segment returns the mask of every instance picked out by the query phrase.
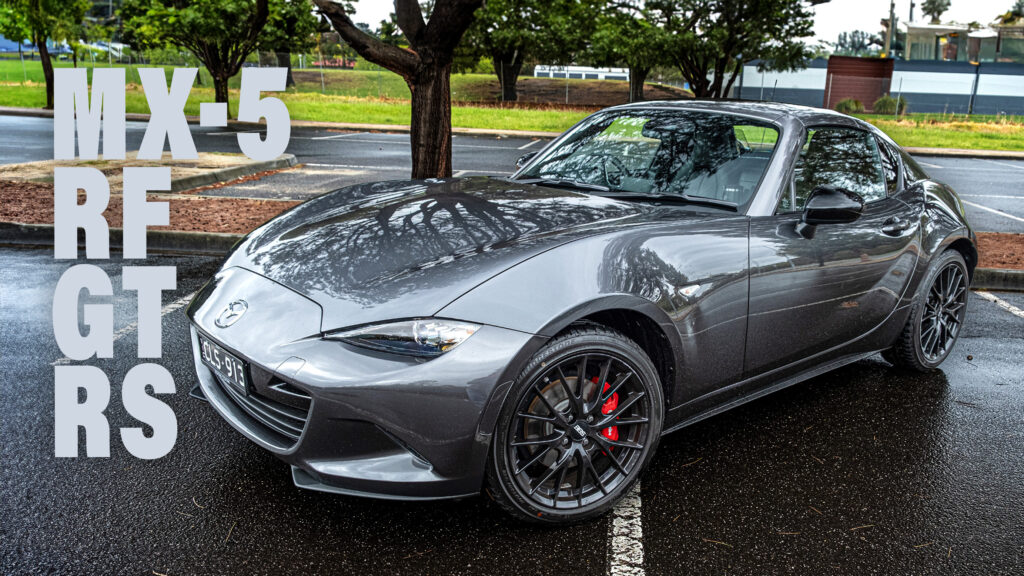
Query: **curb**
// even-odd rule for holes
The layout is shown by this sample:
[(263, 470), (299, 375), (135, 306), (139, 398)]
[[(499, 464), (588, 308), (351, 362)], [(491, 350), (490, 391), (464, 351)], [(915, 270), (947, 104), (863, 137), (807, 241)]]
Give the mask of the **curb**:
[(252, 161), (236, 166), (206, 171), (202, 173), (188, 176), (172, 181), (170, 192), (175, 193), (199, 187), (228, 181), (266, 171), (292, 167), (298, 164), (297, 158), (292, 154), (284, 154), (272, 160), (262, 161)]
[(974, 158), (993, 159), (1024, 160), (1024, 152), (1014, 151), (988, 150), (951, 149), (939, 148), (904, 147), (905, 151), (914, 156), (940, 157), (953, 158)]
[[(147, 230), (147, 252), (163, 252), (218, 255), (222, 255), (229, 251), (244, 235), (238, 234), (166, 230)], [(49, 247), (53, 246), (54, 228), (53, 224), (33, 224), (0, 222), (0, 244), (7, 245)], [(123, 230), (119, 228), (109, 228), (109, 240), (111, 249), (123, 247)], [(84, 248), (84, 231), (79, 230), (79, 246)]]
[(971, 283), (971, 289), (997, 290), (1018, 291), (1024, 291), (1024, 270), (979, 268), (975, 270)]
[[(368, 131), (398, 133), (407, 133), (411, 130), (409, 125), (398, 125), (354, 123), (300, 120), (291, 120), (292, 127), (302, 127), (362, 131)], [(563, 132), (512, 130), (452, 127), (452, 133), (466, 135), (535, 138), (552, 138), (560, 136)], [(6, 107), (0, 106), (0, 115), (47, 118), (52, 118), (54, 114), (52, 110), (29, 108)], [(245, 122), (229, 119), (227, 125), (243, 128), (253, 128), (265, 126), (261, 123)], [(132, 113), (126, 113), (126, 121), (149, 122), (150, 114)], [(199, 116), (186, 116), (186, 121), (190, 124), (199, 124)]]
[[(1016, 160), (1024, 160), (1024, 151), (982, 150), (956, 149), (921, 147), (903, 147), (910, 155), (921, 156), (963, 158), (990, 158)], [(392, 125), (299, 120), (291, 120), (291, 126), (296, 127), (399, 133), (408, 133), (411, 128), (407, 125)], [(556, 138), (564, 132), (512, 130), (452, 127), (452, 133), (466, 135), (529, 138)], [(53, 118), (53, 111), (40, 109), (8, 107), (0, 107), (0, 115), (6, 115)], [(259, 123), (241, 122), (229, 119), (228, 126), (250, 128), (263, 126)], [(125, 118), (130, 121), (139, 121), (148, 122), (149, 114), (128, 113)], [(191, 124), (198, 124), (199, 120), (198, 116), (186, 116), (186, 120)]]
[[(223, 255), (246, 235), (241, 234), (166, 230), (147, 230), (147, 250), (154, 252), (170, 252)], [(53, 246), (54, 227), (50, 224), (33, 224), (0, 222), (0, 245), (37, 246)], [(971, 289), (1017, 291), (1024, 291), (1024, 270), (977, 268), (974, 273), (971, 284)], [(110, 228), (110, 247), (122, 247), (122, 228)], [(84, 233), (79, 230), (79, 245), (84, 247)]]

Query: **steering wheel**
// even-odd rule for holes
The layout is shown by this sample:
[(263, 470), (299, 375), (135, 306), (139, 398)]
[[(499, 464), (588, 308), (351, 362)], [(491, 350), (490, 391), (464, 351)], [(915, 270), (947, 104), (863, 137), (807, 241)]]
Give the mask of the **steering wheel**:
[[(594, 157), (600, 161), (605, 182), (610, 186), (621, 186), (624, 176), (628, 173), (628, 169), (621, 159), (611, 154), (599, 154)], [(613, 166), (614, 170), (609, 171), (609, 163)]]

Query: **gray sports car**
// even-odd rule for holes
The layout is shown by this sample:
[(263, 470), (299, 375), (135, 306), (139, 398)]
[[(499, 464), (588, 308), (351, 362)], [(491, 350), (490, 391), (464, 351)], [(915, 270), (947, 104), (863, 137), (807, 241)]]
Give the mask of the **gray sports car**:
[(951, 352), (965, 319), (967, 292), (978, 254), (961, 202), (951, 188), (933, 180), (898, 145), (867, 123), (830, 111), (777, 104), (684, 101), (619, 106), (594, 113), (534, 155), (522, 159), (514, 176), (385, 182), (347, 187), (313, 199), (268, 222), (243, 239), (188, 309), (200, 393), (239, 432), (289, 463), (296, 486), (329, 492), (409, 500), (459, 497), (488, 492), (517, 517), (551, 523), (578, 521), (604, 513), (632, 486), (653, 456), (660, 436), (776, 390), (879, 352), (897, 367), (934, 370)]

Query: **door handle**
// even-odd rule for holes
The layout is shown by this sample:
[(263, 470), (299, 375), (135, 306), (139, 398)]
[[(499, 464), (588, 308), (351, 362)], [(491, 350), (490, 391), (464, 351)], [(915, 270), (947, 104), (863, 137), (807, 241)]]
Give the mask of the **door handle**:
[(892, 236), (898, 236), (903, 232), (910, 228), (911, 224), (909, 220), (902, 219), (898, 217), (893, 217), (886, 221), (881, 229), (882, 233)]

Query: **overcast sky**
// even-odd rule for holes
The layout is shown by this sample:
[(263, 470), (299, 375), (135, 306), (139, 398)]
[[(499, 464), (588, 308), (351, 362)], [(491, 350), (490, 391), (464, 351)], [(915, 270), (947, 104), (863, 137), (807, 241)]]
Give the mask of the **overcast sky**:
[[(816, 7), (815, 32), (816, 40), (834, 42), (841, 32), (859, 29), (874, 33), (880, 30), (879, 20), (888, 17), (888, 12), (890, 0), (832, 0), (827, 3)], [(1014, 0), (952, 0), (950, 10), (943, 15), (943, 21), (955, 21), (963, 23), (974, 21), (986, 24), (994, 20), (997, 16), (1006, 12), (1012, 7)], [(388, 0), (358, 0), (355, 5), (356, 9), (355, 22), (367, 22), (371, 27), (376, 28), (381, 20), (387, 19), (389, 14), (393, 9), (393, 2)], [(908, 15), (910, 0), (896, 0), (896, 13), (899, 21), (905, 21)], [(925, 20), (919, 9), (924, 0), (916, 0), (915, 21)]]

